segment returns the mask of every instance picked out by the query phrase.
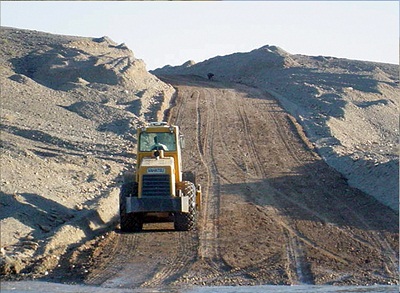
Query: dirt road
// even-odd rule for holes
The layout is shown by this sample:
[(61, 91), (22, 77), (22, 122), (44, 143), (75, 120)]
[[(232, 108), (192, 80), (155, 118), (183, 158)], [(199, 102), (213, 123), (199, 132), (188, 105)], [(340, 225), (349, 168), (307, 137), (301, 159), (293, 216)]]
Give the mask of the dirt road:
[(203, 186), (203, 205), (197, 231), (190, 232), (174, 232), (172, 223), (145, 224), (145, 232), (137, 234), (123, 234), (117, 229), (85, 245), (70, 255), (68, 276), (82, 275), (84, 283), (106, 287), (141, 288), (177, 288), (194, 285), (317, 284), (365, 285), (374, 283), (389, 284), (398, 283), (398, 217), (394, 212), (361, 192), (348, 186), (345, 180), (321, 160), (293, 118), (289, 116), (271, 96), (260, 90), (236, 84), (225, 84), (194, 77), (171, 77), (163, 79), (178, 89), (178, 95), (169, 116), (170, 122), (177, 124), (185, 135), (184, 168), (195, 173), (197, 182)]

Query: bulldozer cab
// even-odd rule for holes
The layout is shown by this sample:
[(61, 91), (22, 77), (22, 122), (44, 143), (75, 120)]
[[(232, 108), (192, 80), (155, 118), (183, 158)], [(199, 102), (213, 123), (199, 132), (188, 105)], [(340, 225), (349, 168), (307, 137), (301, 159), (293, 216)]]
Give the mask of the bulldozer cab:
[(161, 133), (155, 133), (143, 132), (140, 134), (139, 143), (139, 151), (144, 152), (146, 152), (156, 150), (172, 151), (176, 151), (177, 147), (177, 144), (174, 133), (167, 132)]
[[(164, 122), (153, 122), (146, 127), (138, 128), (138, 142), (137, 165), (137, 170), (139, 170), (144, 158), (172, 158), (174, 162), (174, 175), (179, 183), (182, 179), (181, 150), (183, 143), (183, 136), (179, 134), (179, 128), (176, 126), (171, 126)], [(137, 182), (139, 182), (139, 178), (137, 178)], [(157, 151), (163, 151), (161, 152), (155, 152)]]

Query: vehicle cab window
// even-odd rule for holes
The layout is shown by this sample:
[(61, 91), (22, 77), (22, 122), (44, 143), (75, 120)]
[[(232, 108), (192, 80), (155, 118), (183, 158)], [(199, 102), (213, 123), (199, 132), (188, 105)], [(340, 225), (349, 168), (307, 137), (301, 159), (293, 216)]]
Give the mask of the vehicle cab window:
[(175, 134), (170, 132), (156, 133), (143, 132), (140, 134), (139, 141), (139, 151), (151, 151), (155, 149), (160, 148), (164, 150), (165, 151), (176, 151), (176, 147)]

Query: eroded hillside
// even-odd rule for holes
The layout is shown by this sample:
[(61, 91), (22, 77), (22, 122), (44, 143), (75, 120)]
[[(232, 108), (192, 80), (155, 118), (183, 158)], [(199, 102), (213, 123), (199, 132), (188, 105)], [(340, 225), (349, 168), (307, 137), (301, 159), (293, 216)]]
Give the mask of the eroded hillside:
[[(1, 98), (1, 225), (1, 246), (4, 271), (19, 272), (34, 262), (47, 262), (46, 258), (62, 253), (71, 244), (92, 236), (93, 232), (110, 224), (116, 214), (117, 206), (118, 182), (122, 171), (135, 161), (132, 153), (135, 145), (133, 129), (144, 121), (160, 119), (174, 93), (174, 89), (146, 71), (144, 62), (135, 58), (132, 52), (123, 44), (118, 45), (107, 37), (95, 38), (70, 37), (2, 27), (0, 36)], [(109, 205), (116, 208), (110, 211), (94, 212), (101, 201), (110, 201)]]

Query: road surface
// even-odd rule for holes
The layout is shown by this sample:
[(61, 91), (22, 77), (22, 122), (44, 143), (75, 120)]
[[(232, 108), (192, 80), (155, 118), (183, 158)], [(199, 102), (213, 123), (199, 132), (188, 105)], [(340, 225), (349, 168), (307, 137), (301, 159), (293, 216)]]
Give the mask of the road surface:
[(69, 261), (69, 270), (60, 269), (64, 279), (78, 280), (86, 284), (112, 288), (184, 288), (196, 285), (225, 285), (296, 284), (300, 285), (315, 284), (365, 285), (374, 284), (396, 284), (398, 279), (398, 218), (395, 213), (364, 193), (350, 187), (342, 176), (326, 164), (318, 155), (293, 117), (286, 113), (274, 98), (263, 91), (243, 85), (222, 83), (191, 76), (177, 76), (162, 78), (177, 89), (177, 96), (168, 118), (170, 122), (179, 125), (185, 136), (184, 169), (194, 173), (203, 190), (203, 204), (196, 232), (174, 232), (172, 223), (146, 224), (143, 233), (124, 234), (117, 229), (75, 251)]

